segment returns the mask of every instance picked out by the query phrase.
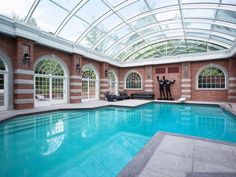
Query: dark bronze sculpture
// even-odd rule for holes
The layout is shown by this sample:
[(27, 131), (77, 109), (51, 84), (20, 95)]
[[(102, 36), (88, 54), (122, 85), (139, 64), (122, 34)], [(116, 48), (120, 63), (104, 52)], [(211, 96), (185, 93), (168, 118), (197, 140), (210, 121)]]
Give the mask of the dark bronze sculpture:
[[(169, 80), (165, 79), (165, 76), (163, 76), (163, 79), (160, 79), (158, 75), (157, 77), (157, 80), (159, 84), (160, 98), (158, 99), (162, 99), (173, 100), (171, 93), (171, 85), (175, 83), (175, 80)], [(166, 95), (165, 93), (166, 91)]]
[(159, 79), (159, 76), (157, 76), (157, 80), (159, 84), (160, 98), (158, 99), (165, 99), (165, 94), (164, 90), (165, 84), (165, 76), (163, 76), (163, 79)]

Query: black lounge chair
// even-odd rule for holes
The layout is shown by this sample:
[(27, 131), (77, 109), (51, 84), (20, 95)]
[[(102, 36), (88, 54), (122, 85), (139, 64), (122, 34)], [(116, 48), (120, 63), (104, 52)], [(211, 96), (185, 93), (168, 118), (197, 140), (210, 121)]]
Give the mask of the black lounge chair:
[(106, 94), (105, 95), (105, 96), (107, 100), (107, 101), (111, 101), (111, 102), (115, 101), (119, 100), (118, 99), (117, 95), (112, 94), (108, 93)]
[(119, 92), (119, 97), (118, 95), (117, 99), (120, 100), (130, 99), (130, 96), (127, 96), (129, 95), (125, 92)]
[(131, 94), (131, 99), (136, 99), (134, 98), (141, 99), (150, 99), (154, 100), (155, 98), (155, 94), (154, 94), (151, 92), (144, 92), (142, 93), (135, 93)]

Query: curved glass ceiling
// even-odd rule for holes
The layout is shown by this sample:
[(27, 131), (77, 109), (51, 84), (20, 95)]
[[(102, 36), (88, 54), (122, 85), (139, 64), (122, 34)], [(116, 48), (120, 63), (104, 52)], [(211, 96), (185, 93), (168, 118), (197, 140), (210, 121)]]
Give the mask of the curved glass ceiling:
[(205, 52), (228, 49), (235, 43), (236, 35), (236, 0), (127, 0), (29, 0), (21, 1), (17, 0), (1, 0), (0, 14), (4, 15), (32, 26), (38, 28), (43, 31), (49, 32), (57, 37), (65, 39), (73, 43), (83, 46), (99, 53), (124, 62), (149, 58), (159, 58), (165, 56), (173, 56), (181, 54)]

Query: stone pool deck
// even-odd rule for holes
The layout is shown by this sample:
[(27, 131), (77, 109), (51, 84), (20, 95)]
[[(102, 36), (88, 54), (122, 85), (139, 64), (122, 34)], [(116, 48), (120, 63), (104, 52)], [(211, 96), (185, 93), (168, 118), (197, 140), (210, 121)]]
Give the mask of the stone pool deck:
[(210, 140), (187, 136), (178, 135), (164, 132), (158, 132), (131, 162), (120, 172), (119, 177), (236, 177), (236, 143), (228, 143)]

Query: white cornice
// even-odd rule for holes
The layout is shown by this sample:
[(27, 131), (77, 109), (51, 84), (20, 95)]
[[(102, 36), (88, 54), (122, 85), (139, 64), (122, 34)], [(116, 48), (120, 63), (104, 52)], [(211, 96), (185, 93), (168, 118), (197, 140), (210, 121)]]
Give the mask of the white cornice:
[(18, 36), (22, 37), (27, 38), (36, 42), (37, 43), (60, 50), (71, 53), (77, 53), (86, 57), (99, 61), (106, 62), (119, 67), (129, 67), (138, 66), (151, 65), (171, 63), (175, 63), (191, 61), (196, 61), (207, 60), (227, 58), (233, 56), (236, 52), (236, 43), (234, 46), (227, 50), (212, 52), (201, 53), (195, 54), (189, 54), (173, 56), (162, 57), (157, 59), (158, 58), (151, 58), (143, 60), (128, 62), (123, 62), (115, 60), (110, 57), (99, 54), (79, 45), (73, 43), (45, 32), (39, 31), (39, 30), (24, 24), (15, 21), (9, 18), (0, 15), (0, 32), (7, 34), (11, 36)]

